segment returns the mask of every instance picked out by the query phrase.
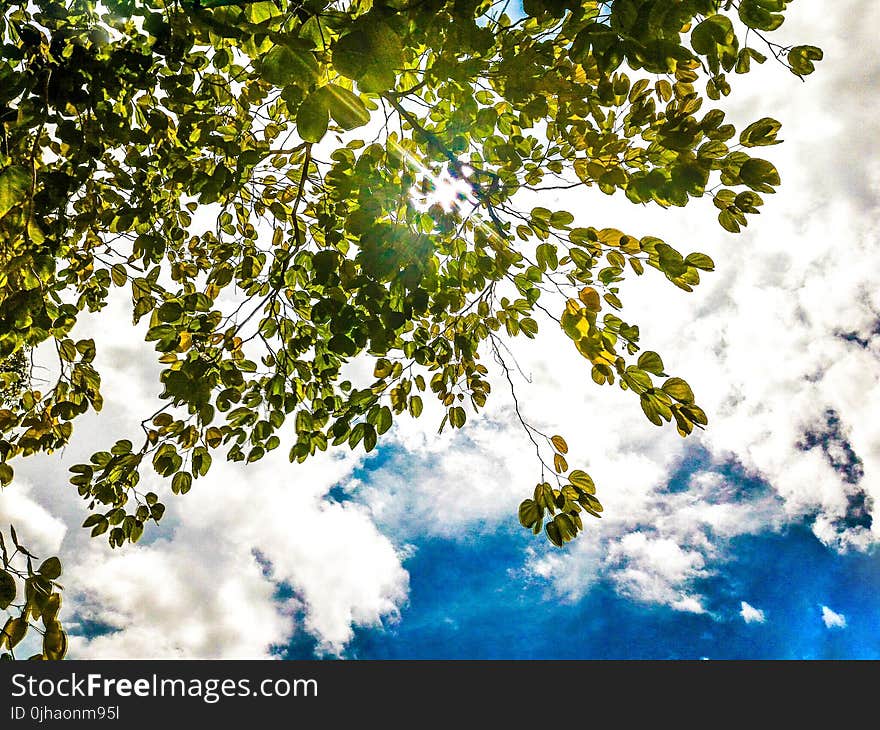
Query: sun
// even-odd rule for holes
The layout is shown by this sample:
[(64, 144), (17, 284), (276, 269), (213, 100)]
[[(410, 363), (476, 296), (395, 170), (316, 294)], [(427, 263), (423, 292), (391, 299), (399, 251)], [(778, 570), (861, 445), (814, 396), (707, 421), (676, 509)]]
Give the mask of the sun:
[(444, 212), (449, 213), (459, 208), (461, 204), (472, 197), (471, 186), (466, 179), (471, 170), (466, 166), (462, 168), (463, 177), (451, 173), (447, 168), (436, 173), (424, 168), (421, 180), (410, 189), (410, 198), (415, 208), (421, 212), (425, 212), (435, 206), (439, 206)]

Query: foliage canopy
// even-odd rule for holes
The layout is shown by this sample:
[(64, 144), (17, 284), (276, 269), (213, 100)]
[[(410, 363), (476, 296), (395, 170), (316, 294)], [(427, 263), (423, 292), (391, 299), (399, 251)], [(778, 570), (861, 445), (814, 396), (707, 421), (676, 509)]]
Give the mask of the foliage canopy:
[[(683, 253), (657, 237), (583, 226), (570, 211), (518, 207), (516, 194), (587, 185), (642, 205), (684, 206), (696, 198), (710, 198), (726, 231), (738, 232), (781, 182), (776, 167), (758, 149), (778, 143), (779, 122), (763, 116), (738, 132), (718, 106), (734, 77), (772, 55), (797, 75), (810, 74), (822, 51), (811, 46), (781, 46), (768, 37), (782, 22), (788, 0), (524, 0), (521, 14), (490, 0), (394, 0), (235, 2), (224, 0), (32, 0), (7, 3), (0, 22), (4, 58), (0, 64), (0, 351), (5, 408), (0, 409), (0, 481), (11, 482), (14, 458), (59, 449), (69, 440), (76, 417), (103, 404), (94, 341), (74, 337), (75, 322), (103, 309), (114, 287), (130, 294), (133, 323), (144, 321), (162, 367), (161, 408), (144, 419), (142, 438), (122, 438), (71, 469), (71, 481), (92, 511), (83, 525), (115, 546), (135, 540), (165, 512), (159, 494), (138, 489), (142, 469), (153, 468), (181, 495), (209, 471), (214, 453), (252, 463), (282, 445), (296, 462), (336, 444), (371, 451), (399, 416), (419, 417), (429, 395), (444, 407), (441, 427), (459, 428), (489, 397), (487, 358), (493, 360), (513, 387), (503, 339), (537, 336), (539, 321), (563, 328), (597, 385), (614, 384), (633, 394), (652, 424), (673, 423), (683, 437), (708, 422), (686, 381), (668, 375), (659, 353), (639, 350), (639, 327), (622, 319), (618, 282), (655, 271), (688, 292), (715, 263), (702, 253)], [(522, 419), (540, 460), (540, 483), (518, 511), (521, 523), (562, 546), (583, 528), (581, 515), (602, 512), (591, 477), (567, 463), (564, 437), (544, 434)], [(25, 354), (48, 344), (57, 355), (57, 378), (39, 390), (21, 369)], [(357, 357), (371, 360), (372, 378), (354, 378), (345, 366)], [(443, 178), (457, 183), (456, 200), (443, 196)]]

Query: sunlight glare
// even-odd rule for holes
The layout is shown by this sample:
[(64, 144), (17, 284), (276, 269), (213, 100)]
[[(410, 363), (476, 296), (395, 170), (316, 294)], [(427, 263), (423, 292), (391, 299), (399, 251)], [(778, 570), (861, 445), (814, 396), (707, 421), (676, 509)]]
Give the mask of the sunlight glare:
[[(434, 206), (439, 206), (446, 214), (457, 209), (461, 203), (469, 199), (471, 192), (471, 187), (467, 180), (452, 174), (447, 168), (436, 174), (426, 169), (421, 181), (410, 189), (410, 197), (415, 208), (421, 212), (425, 212)], [(466, 176), (470, 171), (468, 167), (463, 167), (462, 171)]]

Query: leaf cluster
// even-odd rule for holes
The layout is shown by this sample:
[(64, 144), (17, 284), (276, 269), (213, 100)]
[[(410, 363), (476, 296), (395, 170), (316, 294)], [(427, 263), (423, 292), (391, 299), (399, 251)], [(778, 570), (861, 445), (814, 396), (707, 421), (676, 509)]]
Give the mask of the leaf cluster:
[[(8, 363), (45, 344), (55, 351), (57, 378), (43, 387), (3, 370), (4, 406), (0, 411), (0, 480), (12, 481), (12, 459), (64, 447), (77, 417), (104, 404), (94, 342), (74, 336), (75, 322), (102, 311), (114, 291), (130, 300), (133, 325), (142, 322), (162, 367), (159, 409), (143, 419), (142, 431), (71, 467), (71, 481), (92, 512), (83, 525), (115, 547), (136, 539), (165, 513), (160, 493), (140, 491), (141, 471), (152, 468), (175, 494), (186, 494), (209, 470), (218, 450), (232, 461), (254, 462), (283, 445), (294, 463), (334, 446), (372, 450), (400, 417), (421, 417), (428, 397), (436, 401), (441, 427), (460, 428), (491, 396), (489, 353), (510, 381), (504, 338), (537, 338), (541, 325), (560, 326), (587, 362), (592, 380), (632, 391), (652, 424), (673, 423), (683, 437), (709, 421), (686, 382), (666, 374), (659, 354), (641, 351), (639, 327), (621, 319), (620, 281), (653, 270), (688, 292), (715, 263), (703, 253), (684, 254), (660, 238), (580, 225), (572, 211), (520, 207), (518, 194), (590, 186), (640, 205), (683, 206), (704, 196), (714, 201), (722, 228), (737, 233), (781, 182), (776, 167), (750, 151), (778, 143), (779, 122), (764, 116), (738, 133), (717, 103), (731, 92), (731, 79), (772, 55), (802, 77), (822, 55), (813, 46), (783, 46), (768, 39), (784, 18), (785, 0), (584, 1), (526, 0), (523, 17), (511, 18), (502, 3), (475, 0), (258, 2), (133, 0), (36, 0), (7, 6), (0, 18), (0, 239), (0, 356)], [(545, 472), (556, 474), (528, 504), (523, 521), (560, 545), (581, 530), (579, 511), (599, 513), (595, 495), (559, 466), (564, 455), (517, 411)], [(462, 182), (467, 192), (455, 205), (417, 206), (413, 190), (429, 191), (442, 173)], [(367, 359), (372, 377), (349, 377), (349, 362)]]

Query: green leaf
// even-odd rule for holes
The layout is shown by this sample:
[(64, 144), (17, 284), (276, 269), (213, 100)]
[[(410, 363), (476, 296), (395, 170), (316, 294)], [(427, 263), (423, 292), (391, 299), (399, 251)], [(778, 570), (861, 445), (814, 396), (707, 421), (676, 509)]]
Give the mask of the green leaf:
[(455, 428), (460, 428), (464, 426), (466, 421), (466, 412), (462, 407), (454, 406), (449, 409), (449, 420), (451, 425)]
[(77, 356), (77, 351), (75, 345), (72, 340), (66, 339), (59, 344), (59, 353), (62, 359), (67, 362), (73, 362)]
[(714, 262), (708, 255), (696, 252), (685, 256), (684, 263), (695, 268), (707, 271), (713, 271), (715, 267)]
[(527, 528), (531, 528), (542, 519), (543, 511), (536, 502), (530, 499), (526, 499), (520, 504), (518, 514), (520, 523)]
[(737, 220), (729, 210), (726, 209), (719, 212), (718, 219), (723, 228), (732, 233), (738, 233), (741, 229)]
[(5, 610), (15, 599), (17, 591), (16, 581), (10, 573), (4, 570), (0, 570), (0, 610)]
[(815, 70), (814, 61), (819, 61), (823, 59), (823, 51), (817, 47), (809, 45), (800, 45), (794, 47), (789, 51), (787, 59), (790, 66), (795, 73), (802, 76), (811, 74)]
[(100, 522), (104, 519), (103, 515), (95, 513), (88, 516), (82, 524), (82, 528), (87, 528), (92, 527)]
[(759, 192), (773, 192), (773, 186), (778, 186), (781, 182), (778, 172), (773, 164), (768, 161), (757, 158), (751, 158), (741, 166), (739, 174), (743, 182), (751, 188)]
[(740, 135), (740, 142), (746, 147), (765, 146), (778, 144), (782, 141), (775, 138), (781, 127), (779, 122), (769, 117), (765, 117), (747, 126)]
[(330, 115), (337, 124), (345, 130), (350, 130), (367, 124), (371, 118), (369, 112), (361, 99), (351, 91), (341, 86), (332, 83), (322, 88), (326, 96), (326, 100)]
[(132, 543), (137, 542), (143, 534), (144, 528), (143, 524), (140, 520), (136, 520), (132, 526), (129, 538)]
[(581, 470), (573, 470), (568, 476), (569, 479), (574, 486), (590, 494), (595, 494), (595, 485), (591, 477), (585, 472)]
[(0, 173), (0, 219), (4, 216), (14, 207), (23, 205), (29, 191), (31, 182), (31, 175), (25, 167), (15, 166), (9, 166)]
[(303, 101), (298, 109), (296, 118), (297, 132), (305, 142), (318, 143), (326, 133), (329, 122), (329, 112), (327, 107), (325, 95), (318, 90), (308, 95)]
[(663, 421), (657, 410), (656, 402), (646, 394), (642, 394), (640, 397), (640, 405), (647, 418), (654, 424), (657, 426), (662, 426)]
[(409, 412), (412, 417), (419, 417), (423, 410), (423, 404), (422, 400), (420, 396), (416, 395), (411, 397), (409, 401)]
[(766, 31), (772, 31), (779, 27), (784, 21), (784, 16), (777, 13), (771, 13), (760, 0), (741, 0), (738, 10), (738, 14), (743, 23), (750, 28)]
[(0, 462), (0, 486), (6, 486), (11, 483), (13, 478), (14, 474), (13, 468), (4, 462)]
[(682, 378), (671, 378), (666, 381), (662, 387), (663, 392), (664, 392), (676, 400), (682, 403), (691, 404), (694, 402), (694, 395), (689, 385)]
[(389, 430), (392, 424), (392, 415), (391, 411), (387, 406), (383, 406), (378, 412), (375, 427), (378, 433), (379, 434), (383, 434)]
[(560, 533), (558, 524), (554, 521), (549, 521), (545, 526), (546, 533), (551, 542), (558, 547), (562, 547), (563, 543), (563, 539)]
[(122, 286), (127, 282), (128, 278), (125, 267), (121, 264), (114, 264), (111, 268), (111, 279), (116, 286)]
[(176, 474), (175, 475), (172, 480), (172, 491), (176, 494), (186, 494), (191, 488), (193, 479), (190, 473), (181, 471)]
[(277, 45), (263, 56), (260, 66), (260, 75), (267, 81), (278, 87), (282, 87), (291, 84), (307, 89), (319, 79), (319, 65), (313, 52), (306, 49), (295, 48), (284, 45)]
[(363, 20), (355, 30), (343, 36), (334, 44), (332, 52), (332, 64), (341, 75), (359, 82), (359, 86), (366, 92), (381, 92), (394, 86), (396, 73), (403, 66), (403, 51), (401, 39), (386, 23), (373, 17), (364, 16)]
[(730, 46), (735, 40), (735, 34), (731, 20), (722, 14), (710, 15), (693, 29), (691, 36), (691, 43), (694, 50), (701, 55), (716, 55), (718, 46)]
[(549, 221), (551, 225), (556, 228), (564, 228), (570, 225), (574, 221), (574, 217), (569, 211), (557, 211), (552, 213)]
[(56, 557), (50, 557), (41, 564), (38, 571), (43, 577), (49, 580), (56, 580), (62, 574), (62, 565), (60, 560)]
[(662, 376), (664, 367), (661, 357), (656, 352), (650, 351), (645, 351), (639, 356), (637, 363), (639, 368), (647, 372), (658, 376)]
[(534, 338), (538, 331), (538, 325), (536, 321), (530, 317), (526, 317), (519, 321), (520, 330), (529, 338)]
[(98, 520), (90, 533), (93, 538), (105, 532), (109, 529), (109, 520), (102, 515), (98, 516)]
[(364, 424), (364, 436), (363, 438), (364, 448), (366, 452), (370, 452), (375, 448), (377, 441), (377, 433), (374, 427), (368, 423)]
[(157, 316), (160, 321), (166, 323), (177, 322), (183, 314), (183, 308), (178, 302), (170, 301), (160, 305), (157, 311)]
[(357, 351), (357, 345), (351, 338), (343, 334), (336, 334), (328, 341), (327, 346), (330, 351), (344, 357), (353, 356)]
[(370, 39), (366, 32), (356, 30), (341, 37), (335, 44), (332, 51), (332, 63), (335, 69), (343, 76), (355, 80), (365, 74), (371, 63), (371, 59), (369, 51), (370, 45)]
[(549, 483), (543, 482), (536, 485), (533, 496), (535, 502), (538, 506), (548, 510), (553, 513), (555, 509), (555, 502), (552, 488)]

